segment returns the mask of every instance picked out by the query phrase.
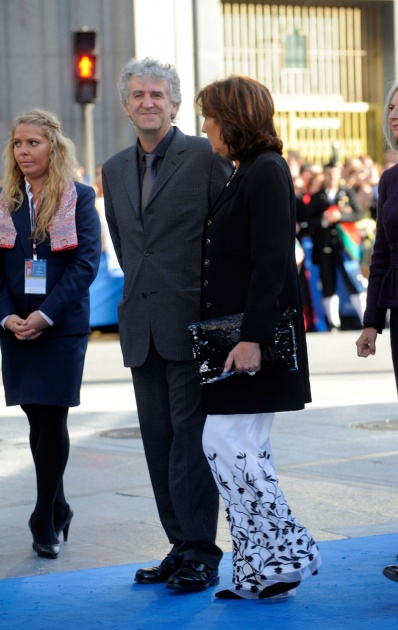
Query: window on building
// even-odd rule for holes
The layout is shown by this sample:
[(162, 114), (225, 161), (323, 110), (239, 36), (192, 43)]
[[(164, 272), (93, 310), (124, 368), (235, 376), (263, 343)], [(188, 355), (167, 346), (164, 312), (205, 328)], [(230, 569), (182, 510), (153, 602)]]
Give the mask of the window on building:
[(295, 69), (305, 69), (307, 66), (307, 47), (306, 36), (302, 34), (296, 29), (293, 34), (287, 35), (285, 37), (285, 43), (284, 47), (285, 55), (285, 67)]

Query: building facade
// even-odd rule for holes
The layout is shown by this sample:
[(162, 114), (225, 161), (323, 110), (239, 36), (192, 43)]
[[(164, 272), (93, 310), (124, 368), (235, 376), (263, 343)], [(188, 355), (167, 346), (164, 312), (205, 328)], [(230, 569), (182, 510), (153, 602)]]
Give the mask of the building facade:
[(223, 74), (240, 73), (254, 76), (269, 87), (274, 97), (279, 130), (286, 146), (301, 153), (307, 160), (320, 163), (331, 157), (331, 146), (337, 146), (340, 158), (370, 154), (378, 160), (382, 159), (383, 147), (380, 140), (381, 116), (386, 87), (394, 78), (394, 3), (374, 1), (353, 2), (349, 0), (342, 2), (318, 1), (254, 2), (228, 2), (223, 0), (221, 4), (223, 17)]
[(380, 119), (384, 95), (395, 78), (396, 52), (394, 45), (394, 24), (397, 19), (398, 0), (295, 1), (277, 2), (273, 1), (229, 2), (222, 0), (0, 0), (0, 147), (5, 146), (11, 121), (20, 112), (36, 106), (52, 110), (61, 118), (65, 131), (76, 143), (80, 161), (85, 165), (87, 154), (86, 118), (84, 108), (74, 101), (73, 33), (84, 28), (97, 32), (99, 67), (99, 98), (92, 110), (94, 155), (96, 163), (101, 163), (111, 155), (131, 144), (134, 138), (134, 130), (121, 109), (116, 84), (122, 66), (132, 57), (150, 56), (174, 63), (181, 77), (183, 100), (177, 123), (186, 133), (199, 134), (201, 122), (195, 117), (192, 106), (195, 90), (216, 78), (235, 73), (245, 73), (267, 84), (274, 97), (279, 129), (286, 148), (297, 150), (308, 160), (320, 162), (330, 158), (331, 146), (338, 143), (340, 158), (368, 153), (378, 160), (382, 160), (383, 148)]

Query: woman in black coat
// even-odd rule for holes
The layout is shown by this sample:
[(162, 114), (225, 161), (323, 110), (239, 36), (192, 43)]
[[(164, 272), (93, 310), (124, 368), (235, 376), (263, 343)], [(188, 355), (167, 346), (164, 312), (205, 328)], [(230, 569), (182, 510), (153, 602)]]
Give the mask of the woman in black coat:
[[(227, 186), (210, 213), (205, 227), (203, 265), (203, 318), (208, 319), (243, 312), (240, 341), (226, 358), (225, 371), (235, 370), (232, 376), (204, 386), (204, 410), (207, 416), (203, 439), (204, 450), (227, 509), (233, 543), (233, 588), (217, 593), (219, 599), (264, 598), (293, 593), (300, 581), (315, 572), (320, 564), (319, 552), (311, 535), (292, 515), (277, 481), (269, 438), (275, 412), (301, 409), (311, 400), (306, 346), (295, 251), (296, 218), (294, 189), (288, 167), (282, 156), (282, 143), (276, 134), (273, 119), (274, 110), (272, 98), (266, 87), (249, 78), (234, 76), (201, 89), (196, 98), (197, 107), (204, 117), (203, 131), (207, 133), (214, 152), (234, 161), (236, 167)], [(291, 371), (272, 365), (275, 354), (275, 329), (279, 315), (288, 307), (296, 310), (294, 325), (297, 341), (298, 371)]]
[(99, 218), (94, 205), (95, 194), (93, 189), (73, 180), (77, 166), (74, 144), (63, 135), (58, 119), (51, 112), (35, 109), (16, 117), (4, 153), (5, 170), (0, 198), (0, 338), (3, 382), (7, 406), (19, 404), (28, 418), (30, 429), (29, 440), (35, 467), (37, 490), (36, 506), (29, 520), (34, 549), (41, 558), (57, 558), (60, 549), (59, 538), (62, 531), (66, 541), (73, 513), (64, 495), (63, 478), (69, 455), (69, 438), (67, 426), (68, 408), (79, 404), (84, 361), (90, 329), (89, 322), (89, 287), (97, 273), (101, 251)]

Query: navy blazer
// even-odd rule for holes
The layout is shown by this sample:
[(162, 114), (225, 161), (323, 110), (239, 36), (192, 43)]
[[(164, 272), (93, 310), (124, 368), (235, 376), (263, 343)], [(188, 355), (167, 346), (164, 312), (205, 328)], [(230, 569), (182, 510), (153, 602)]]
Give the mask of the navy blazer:
[[(76, 248), (64, 251), (52, 252), (49, 238), (37, 245), (37, 257), (47, 261), (47, 291), (45, 295), (24, 294), (24, 284), (25, 280), (24, 267), (25, 259), (32, 259), (32, 247), (28, 199), (25, 190), (23, 205), (12, 216), (17, 233), (16, 243), (12, 249), (0, 248), (0, 320), (13, 313), (25, 319), (33, 311), (40, 310), (55, 323), (43, 331), (43, 337), (56, 337), (70, 335), (86, 334), (90, 332), (89, 319), (90, 315), (89, 294), (89, 287), (95, 278), (98, 270), (101, 252), (101, 242), (99, 217), (94, 205), (95, 193), (91, 187), (75, 182), (76, 189), (78, 196), (76, 210), (76, 224), (78, 243)], [(0, 327), (0, 335), (11, 335), (10, 331), (5, 331)]]
[(376, 235), (369, 273), (369, 282), (367, 294), (367, 304), (364, 316), (364, 327), (371, 326), (381, 332), (385, 325), (386, 309), (398, 309), (398, 202), (398, 164), (383, 172), (379, 184), (379, 194), (377, 212), (377, 224)]

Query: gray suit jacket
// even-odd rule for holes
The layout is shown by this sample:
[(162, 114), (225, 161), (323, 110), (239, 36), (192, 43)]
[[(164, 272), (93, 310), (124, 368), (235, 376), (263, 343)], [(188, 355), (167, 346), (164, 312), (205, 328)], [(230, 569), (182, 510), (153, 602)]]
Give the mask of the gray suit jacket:
[(142, 218), (140, 216), (140, 188), (135, 146), (121, 152), (109, 159), (102, 167), (106, 216), (115, 250), (124, 273), (124, 292), (118, 307), (120, 340), (125, 366), (137, 367), (143, 364), (148, 354), (151, 332), (158, 352), (166, 360), (188, 360), (193, 358), (187, 325), (200, 319), (201, 265), (201, 245), (204, 223), (210, 208), (221, 192), (232, 170), (231, 164), (213, 154), (208, 139), (188, 136), (177, 129), (163, 161)]

